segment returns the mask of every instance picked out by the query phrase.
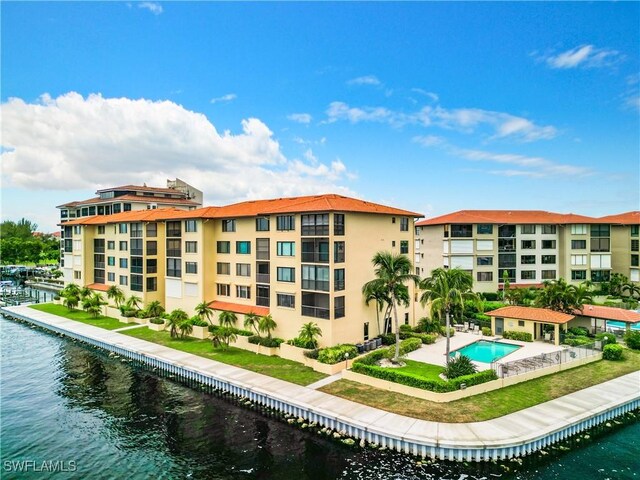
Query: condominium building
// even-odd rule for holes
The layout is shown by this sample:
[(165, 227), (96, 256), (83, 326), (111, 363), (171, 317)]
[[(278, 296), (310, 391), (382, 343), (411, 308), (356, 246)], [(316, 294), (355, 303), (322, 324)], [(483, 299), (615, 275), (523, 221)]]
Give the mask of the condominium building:
[[(192, 315), (197, 304), (206, 301), (217, 311), (227, 310), (242, 314), (253, 312), (261, 315), (272, 314), (278, 325), (275, 334), (286, 339), (296, 337), (303, 323), (317, 322), (322, 330), (321, 345), (332, 345), (345, 342), (358, 342), (391, 330), (391, 318), (381, 319), (378, 327), (375, 302), (366, 307), (362, 292), (363, 285), (374, 278), (372, 258), (377, 251), (389, 251), (414, 257), (414, 219), (422, 215), (413, 212), (337, 195), (314, 196), (252, 201), (219, 207), (208, 207), (186, 211), (174, 209), (141, 210), (78, 218), (64, 223), (65, 232), (70, 234), (64, 267), (72, 281), (105, 291), (110, 285), (119, 285), (127, 295), (136, 294), (146, 303), (159, 299), (168, 311), (179, 308)], [(409, 307), (399, 306), (400, 322), (413, 324), (422, 314), (420, 306), (413, 301)], [(414, 286), (410, 286), (410, 298), (415, 298)]]
[(434, 268), (461, 268), (471, 273), (474, 279), (474, 290), (481, 292), (495, 292), (507, 278), (511, 285), (538, 286), (544, 281), (562, 278), (575, 284), (589, 279), (594, 282), (608, 281), (612, 272), (622, 273), (634, 281), (640, 281), (638, 266), (638, 234), (639, 212), (632, 212), (600, 218), (540, 211), (465, 210), (416, 222), (415, 259), (418, 275), (427, 276)]

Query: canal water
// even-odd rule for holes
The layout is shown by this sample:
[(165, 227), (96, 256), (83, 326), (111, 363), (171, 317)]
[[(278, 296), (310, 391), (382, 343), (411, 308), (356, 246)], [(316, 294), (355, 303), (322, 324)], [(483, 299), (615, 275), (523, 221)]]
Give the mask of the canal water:
[(324, 436), (294, 427), (284, 421), (238, 405), (226, 399), (190, 388), (176, 381), (136, 367), (78, 343), (0, 317), (1, 362), (0, 389), (1, 478), (73, 479), (319, 479), (539, 479), (640, 479), (640, 422), (631, 420), (601, 428), (544, 454), (518, 461), (482, 464), (428, 462), (399, 453), (349, 446)]

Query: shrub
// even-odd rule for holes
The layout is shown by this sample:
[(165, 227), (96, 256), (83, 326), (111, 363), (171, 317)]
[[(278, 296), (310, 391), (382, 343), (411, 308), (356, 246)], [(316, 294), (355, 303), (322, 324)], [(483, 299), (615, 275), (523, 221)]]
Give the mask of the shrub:
[[(422, 340), (419, 338), (409, 338), (400, 342), (399, 353), (400, 356), (403, 356), (410, 352), (418, 349), (422, 344)], [(386, 349), (386, 356), (390, 359), (395, 357), (395, 346), (391, 346)]]
[(391, 345), (395, 344), (396, 339), (395, 334), (382, 334), (377, 337), (381, 338), (383, 346), (384, 345)]
[(198, 317), (193, 317), (190, 321), (193, 326), (205, 327), (209, 327), (210, 325), (208, 322)]
[(348, 357), (352, 359), (356, 357), (358, 353), (357, 349), (354, 345), (348, 344), (343, 344), (332, 347), (324, 348), (319, 350), (318, 356), (317, 360), (321, 363), (330, 364), (335, 364), (341, 361), (345, 361), (345, 355), (348, 354)]
[(482, 334), (485, 336), (490, 336), (492, 335), (492, 331), (490, 327), (482, 327)]
[[(250, 331), (246, 330), (239, 329), (232, 327), (230, 331), (234, 334), (240, 336), (247, 336), (245, 337), (255, 336), (255, 333)], [(208, 329), (210, 333), (215, 334), (219, 332), (219, 331), (222, 327), (218, 325), (209, 325), (207, 322)]]
[(319, 354), (319, 349), (315, 349), (307, 351), (304, 352), (304, 356), (311, 359), (317, 359)]
[(498, 293), (491, 292), (487, 292), (481, 294), (483, 298), (487, 301), (496, 301), (500, 298)]
[(628, 347), (635, 350), (640, 350), (640, 331), (628, 331), (624, 336), (624, 340), (627, 346)]
[[(446, 336), (446, 326), (441, 326), (440, 329), (440, 333), (442, 336)], [(455, 333), (455, 329), (452, 327), (450, 327), (449, 330), (449, 336), (452, 337), (453, 337)]]
[(315, 349), (317, 345), (317, 341), (312, 341), (300, 339), (299, 337), (296, 337), (292, 339), (287, 341), (286, 343), (293, 346), (300, 348), (307, 349)]
[(281, 338), (271, 337), (272, 338), (266, 337), (262, 337), (255, 335), (253, 335), (248, 338), (249, 343), (271, 348), (277, 348), (281, 346), (279, 345), (285, 341)]
[(399, 328), (400, 332), (410, 333), (412, 332), (412, 328), (410, 325), (402, 324)]
[(616, 344), (617, 342), (615, 335), (611, 333), (607, 333), (603, 332), (604, 333), (599, 333), (595, 335), (595, 339), (600, 341), (604, 341), (607, 344)]
[(567, 335), (564, 339), (563, 344), (565, 344), (571, 346), (575, 346), (586, 345), (592, 343), (593, 343), (593, 339), (590, 338), (586, 336), (581, 336)]
[(532, 342), (533, 340), (531, 333), (526, 332), (510, 331), (505, 331), (502, 335), (504, 339), (510, 339), (520, 341), (528, 342)]
[(420, 333), (439, 333), (440, 329), (440, 322), (437, 320), (432, 320), (428, 317), (424, 317), (419, 320), (418, 324), (414, 330), (415, 332)]
[(127, 318), (131, 318), (136, 317), (137, 313), (135, 310), (125, 310), (121, 312), (123, 317)]
[(623, 350), (622, 346), (615, 344), (606, 344), (603, 350), (603, 359), (608, 360), (612, 360), (614, 361), (621, 360), (623, 355)]
[(165, 323), (164, 319), (160, 318), (151, 318), (149, 321), (149, 323), (160, 325), (164, 324)]
[(445, 370), (445, 374), (449, 380), (459, 377), (476, 373), (477, 369), (468, 356), (464, 355), (460, 355), (460, 356), (450, 359)]
[(434, 335), (426, 333), (413, 333), (411, 336), (412, 338), (416, 338), (420, 339), (423, 344), (431, 344), (435, 343), (437, 337)]
[(570, 327), (572, 328), (568, 328), (567, 333), (577, 336), (588, 336), (589, 334), (589, 330), (585, 327)]

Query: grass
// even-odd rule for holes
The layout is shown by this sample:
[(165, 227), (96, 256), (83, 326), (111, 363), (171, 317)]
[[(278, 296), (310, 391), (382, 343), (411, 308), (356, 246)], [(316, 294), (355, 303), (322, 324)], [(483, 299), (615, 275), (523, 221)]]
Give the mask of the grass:
[(407, 365), (397, 369), (397, 371), (413, 375), (429, 380), (440, 380), (439, 374), (445, 371), (444, 367), (406, 359), (402, 361)]
[(67, 318), (72, 320), (91, 325), (109, 330), (125, 327), (127, 325), (112, 317), (100, 316), (96, 318), (82, 310), (74, 310), (70, 311), (66, 306), (48, 303), (31, 305), (30, 308), (52, 314)]
[(324, 392), (394, 413), (425, 420), (453, 423), (483, 421), (498, 417), (554, 399), (635, 371), (640, 370), (640, 351), (635, 351), (625, 348), (623, 361), (611, 361), (603, 360), (511, 386), (448, 403), (437, 403), (376, 388), (356, 382), (340, 380), (319, 389)]
[(230, 347), (226, 349), (214, 348), (211, 341), (195, 339), (190, 337), (180, 338), (172, 338), (168, 332), (159, 332), (144, 328), (120, 332), (123, 334), (186, 352), (206, 358), (242, 368), (304, 386), (311, 384), (327, 376), (299, 363), (278, 357), (267, 356), (234, 347)]

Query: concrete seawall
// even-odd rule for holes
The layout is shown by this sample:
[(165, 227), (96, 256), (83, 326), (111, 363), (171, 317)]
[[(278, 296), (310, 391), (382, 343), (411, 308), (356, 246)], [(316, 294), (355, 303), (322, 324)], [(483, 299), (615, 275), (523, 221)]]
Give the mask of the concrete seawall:
[(625, 413), (640, 408), (640, 372), (635, 372), (539, 405), (495, 419), (479, 422), (457, 424), (427, 421), (406, 417), (370, 407), (277, 379), (152, 343), (28, 308), (28, 306), (0, 308), (0, 313), (7, 317), (30, 323), (186, 379), (250, 399), (251, 401), (332, 429), (345, 432), (349, 436), (415, 455), (448, 460), (482, 461), (512, 458), (526, 455)]

